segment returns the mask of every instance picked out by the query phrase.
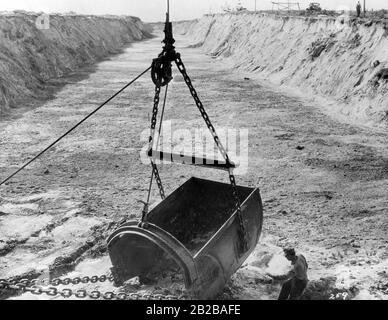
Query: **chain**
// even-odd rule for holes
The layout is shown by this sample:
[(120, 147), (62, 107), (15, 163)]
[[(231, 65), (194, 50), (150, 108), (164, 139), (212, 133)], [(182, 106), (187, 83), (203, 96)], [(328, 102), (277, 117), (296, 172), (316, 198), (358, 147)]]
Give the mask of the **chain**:
[(0, 292), (4, 290), (15, 291), (19, 293), (30, 293), (34, 295), (40, 295), (44, 294), (51, 297), (60, 296), (64, 298), (69, 298), (74, 297), (80, 299), (90, 298), (95, 300), (99, 299), (108, 300), (191, 300), (192, 298), (188, 295), (174, 296), (176, 295), (150, 294), (128, 293), (101, 292), (98, 289), (91, 292), (84, 290), (74, 290), (66, 288), (59, 290), (56, 287), (60, 285), (95, 283), (100, 282), (102, 283), (108, 281), (113, 282), (114, 280), (112, 276), (109, 277), (105, 276), (94, 276), (92, 277), (57, 279), (50, 281), (44, 285), (52, 285), (53, 287), (44, 288), (44, 286), (39, 286), (36, 284), (39, 280), (32, 280), (24, 279), (17, 282), (0, 279)]
[(73, 285), (93, 283), (93, 284), (98, 283), (102, 283), (109, 282), (114, 283), (115, 279), (112, 274), (109, 276), (103, 275), (101, 276), (90, 276), (92, 277), (87, 276), (83, 277), (67, 278), (62, 279), (56, 278), (52, 280), (46, 279), (37, 279), (31, 280), (27, 279), (23, 279), (19, 281), (12, 281), (0, 280), (0, 281), (6, 282), (13, 285), (36, 286), (41, 285), (46, 286), (51, 285), (55, 287), (62, 285), (68, 285), (72, 284)]
[[(160, 100), (160, 96), (161, 88), (159, 85), (156, 85), (155, 88), (154, 105), (152, 113), (151, 127), (151, 131), (149, 139), (149, 150), (152, 150), (153, 144), (155, 138), (155, 134), (157, 122), (158, 108)], [(158, 169), (156, 165), (152, 159), (151, 161), (153, 176), (154, 176), (157, 183), (160, 195), (163, 200), (166, 198), (165, 193), (159, 173)]]
[(158, 108), (160, 100), (160, 96), (161, 88), (160, 86), (155, 86), (154, 104), (152, 112), (151, 129), (149, 140), (149, 149), (151, 150), (153, 146), (154, 136), (155, 138), (155, 133), (157, 122)]
[(163, 201), (166, 198), (164, 189), (162, 183), (157, 166), (151, 159), (151, 162), (153, 170), (153, 174), (155, 178), (159, 191), (160, 195)]
[(177, 53), (176, 64), (183, 77), (198, 108), (205, 122), (213, 137), (215, 142), (221, 153), (224, 159), (230, 164), (230, 160), (228, 155), (218, 136), (214, 127), (211, 122), (209, 117), (195, 89), (192, 84), (192, 82), (186, 71), (186, 69), (181, 59), (179, 54)]
[(235, 177), (231, 169), (229, 171), (229, 176), (232, 187), (233, 193), (236, 203), (235, 202), (237, 213), (237, 217), (239, 225), (239, 236), (241, 245), (240, 252), (244, 252), (243, 253), (247, 252), (248, 248), (248, 244), (247, 240), (248, 238), (243, 219), (242, 214), (241, 204), (236, 182)]
[[(181, 58), (178, 53), (175, 61), (178, 68), (181, 73), (200, 112), (208, 128), (212, 135), (217, 146), (226, 162), (230, 164), (230, 159), (216, 132), (215, 128), (212, 124), (210, 119), (195, 89), (190, 78), (187, 73), (186, 69)], [(235, 206), (237, 211), (237, 215), (239, 226), (239, 236), (242, 247), (241, 248), (241, 252), (246, 252), (248, 247), (247, 240), (247, 234), (242, 216), (241, 204), (237, 188), (235, 177), (232, 170), (230, 168), (229, 175), (230, 181), (232, 185), (233, 191), (233, 195), (235, 199)]]

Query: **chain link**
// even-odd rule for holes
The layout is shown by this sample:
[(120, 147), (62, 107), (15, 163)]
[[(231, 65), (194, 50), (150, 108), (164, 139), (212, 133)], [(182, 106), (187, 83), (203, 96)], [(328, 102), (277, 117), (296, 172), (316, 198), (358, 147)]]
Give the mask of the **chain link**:
[[(187, 72), (179, 53), (177, 56), (175, 62), (184, 79), (197, 106), (207, 126), (212, 135), (217, 146), (226, 162), (230, 164), (230, 159), (225, 148), (219, 138), (216, 132), (215, 128), (212, 124), (210, 119), (195, 89), (190, 78), (187, 73)], [(243, 219), (242, 215), (241, 204), (236, 183), (235, 177), (233, 173), (232, 169), (229, 169), (229, 176), (233, 191), (233, 195), (235, 199), (235, 204), (239, 226), (239, 236), (241, 244), (241, 251), (246, 252), (248, 248), (247, 238), (248, 238)]]
[(192, 83), (192, 82), (186, 71), (186, 69), (181, 59), (179, 54), (177, 53), (176, 64), (183, 77), (198, 108), (206, 124), (213, 137), (215, 142), (221, 153), (223, 157), (226, 162), (230, 163), (230, 160), (226, 150), (222, 144), (216, 132), (215, 128), (212, 124), (208, 115)]
[[(179, 53), (174, 52), (175, 62), (184, 79), (197, 106), (212, 136), (226, 163), (230, 164), (231, 162), (227, 152), (216, 132), (215, 128), (211, 122), (210, 118), (205, 109), (195, 89), (189, 76), (188, 75), (184, 64)], [(235, 177), (232, 170), (229, 168), (229, 176), (232, 187), (239, 226), (239, 235), (241, 246), (241, 252), (246, 252), (248, 248), (248, 238), (243, 219), (240, 199), (238, 193)], [(160, 84), (156, 83), (154, 102), (154, 106), (152, 114), (150, 141), (149, 149), (152, 150), (157, 121), (158, 108), (160, 100), (160, 93), (161, 89)], [(153, 170), (153, 174), (157, 183), (161, 197), (164, 201), (165, 197), (165, 194), (161, 179), (156, 164), (151, 160)]]
[(23, 288), (33, 288), (41, 286), (50, 286), (57, 287), (61, 285), (77, 285), (81, 283), (83, 284), (94, 283), (92, 284), (109, 282), (113, 283), (115, 280), (112, 274), (109, 276), (104, 275), (100, 276), (90, 276), (92, 277), (87, 276), (80, 278), (81, 277), (69, 278), (63, 278), (65, 279), (56, 278), (52, 280), (46, 279), (40, 280), (42, 279), (33, 279), (35, 280), (24, 279), (16, 281), (9, 281), (2, 279), (0, 281), (0, 289), (3, 289), (3, 286), (7, 285), (8, 286), (12, 286), (13, 289)]
[(166, 197), (165, 192), (162, 183), (157, 166), (152, 160), (151, 162), (153, 170), (153, 173), (158, 187), (160, 195), (163, 201)]
[[(149, 139), (149, 150), (152, 150), (155, 137), (155, 136), (157, 121), (158, 110), (160, 99), (161, 86), (157, 85), (155, 87), (154, 105), (152, 113), (151, 127), (151, 131)], [(159, 191), (160, 195), (163, 201), (166, 198), (165, 193), (159, 173), (158, 169), (156, 165), (152, 159), (151, 161), (152, 169)]]
[(229, 176), (232, 187), (233, 193), (234, 199), (235, 197), (236, 205), (237, 217), (239, 225), (239, 236), (241, 243), (241, 252), (245, 253), (248, 249), (248, 238), (243, 219), (240, 199), (235, 178), (231, 169), (229, 171)]
[(152, 113), (151, 128), (151, 132), (149, 141), (150, 143), (149, 148), (152, 149), (154, 137), (155, 135), (155, 131), (157, 123), (158, 108), (160, 100), (160, 96), (161, 88), (160, 86), (155, 86), (154, 104)]
[[(73, 297), (80, 299), (89, 298), (95, 300), (101, 299), (106, 300), (192, 300), (192, 297), (184, 294), (180, 296), (173, 295), (153, 294), (145, 293), (141, 294), (137, 293), (126, 293), (122, 292), (118, 293), (110, 292), (103, 292), (96, 290), (89, 292), (85, 290), (74, 290), (66, 288), (59, 290), (55, 287), (44, 288), (44, 286), (38, 286), (33, 284), (37, 282), (37, 280), (30, 281), (25, 279), (18, 282), (0, 279), (0, 291), (15, 291), (19, 293), (26, 293), (28, 292), (34, 295), (46, 295), (52, 297), (60, 296), (66, 299)], [(102, 276), (100, 277), (95, 276), (93, 277), (83, 277), (84, 282), (79, 282), (79, 278), (72, 279), (68, 278), (62, 280), (60, 279), (55, 279), (49, 282), (52, 285), (58, 286), (62, 284), (96, 283), (99, 282), (113, 281), (111, 277)]]

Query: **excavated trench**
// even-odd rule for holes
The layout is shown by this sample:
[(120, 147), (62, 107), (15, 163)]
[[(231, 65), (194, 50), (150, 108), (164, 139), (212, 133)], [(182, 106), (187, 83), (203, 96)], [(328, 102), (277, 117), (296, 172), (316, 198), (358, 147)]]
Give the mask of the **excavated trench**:
[[(238, 184), (261, 188), (265, 208), (264, 233), (259, 245), (243, 267), (238, 271), (219, 298), (226, 299), (276, 299), (280, 284), (269, 282), (265, 272), (282, 273), (289, 267), (281, 254), (281, 246), (292, 244), (307, 257), (310, 267), (311, 288), (319, 288), (306, 298), (330, 298), (331, 293), (353, 292), (350, 297), (382, 298), (385, 292), (375, 289), (386, 280), (382, 272), (386, 269), (387, 253), (386, 176), (377, 174), (387, 170), (386, 133), (342, 123), (324, 114), (317, 105), (268, 85), (250, 74), (239, 73), (229, 66), (204, 55), (200, 48), (187, 47), (191, 41), (179, 36), (177, 44), (190, 75), (216, 127), (249, 128), (249, 173), (237, 177)], [(153, 84), (146, 76), (40, 160), (3, 188), (0, 197), (0, 278), (10, 279), (31, 278), (41, 275), (73, 277), (109, 274), (110, 262), (107, 256), (105, 239), (121, 223), (140, 216), (151, 170), (140, 161), (140, 150), (146, 145), (152, 104)], [(96, 71), (83, 80), (67, 84), (53, 99), (15, 119), (0, 121), (0, 173), (5, 176), (82, 118), (135, 75), (144, 70), (161, 49), (159, 38), (135, 44), (110, 60), (98, 64)], [(166, 115), (176, 129), (203, 127), (203, 122), (178, 74), (172, 83)], [(174, 272), (168, 272), (155, 284), (142, 285), (135, 280), (120, 288), (114, 288), (109, 283), (80, 285), (81, 289), (149, 293), (180, 294), (183, 290), (182, 277)], [(194, 175), (208, 179), (227, 182), (227, 177), (223, 173), (174, 165), (163, 165), (160, 173), (168, 194)], [(202, 203), (197, 203), (197, 210), (217, 214), (212, 205), (202, 209)], [(155, 187), (151, 196), (155, 204), (158, 200), (158, 193)], [(28, 293), (16, 299), (38, 298)], [(189, 221), (184, 219), (184, 228), (190, 228)], [(184, 240), (189, 233), (183, 232), (179, 236)], [(199, 223), (206, 229), (206, 219)], [(320, 289), (325, 295), (316, 294)]]
[(343, 121), (365, 125), (387, 127), (388, 84), (387, 80), (387, 54), (388, 46), (387, 19), (368, 20), (347, 16), (332, 17), (328, 16), (302, 16), (248, 12), (239, 14), (223, 14), (207, 15), (196, 21), (184, 22), (179, 23), (177, 29), (191, 38), (193, 47), (199, 47), (212, 56), (227, 60), (243, 72), (251, 72), (280, 86), (285, 86), (295, 90), (302, 91), (304, 95), (317, 96), (329, 101), (326, 111), (330, 114), (342, 117)]

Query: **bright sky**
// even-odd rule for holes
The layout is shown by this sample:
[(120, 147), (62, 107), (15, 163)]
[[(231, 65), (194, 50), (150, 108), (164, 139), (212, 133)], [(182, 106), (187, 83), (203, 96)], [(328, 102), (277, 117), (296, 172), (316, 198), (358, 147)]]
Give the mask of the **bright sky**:
[[(132, 15), (140, 17), (143, 21), (163, 21), (165, 16), (166, 0), (10, 0), (0, 0), (0, 11), (11, 11), (16, 9), (39, 12), (43, 11), (48, 13), (73, 11), (84, 14), (105, 14)], [(237, 4), (238, 0), (170, 0), (171, 4), (171, 14), (173, 20), (180, 20), (196, 18), (201, 16), (205, 13), (213, 13), (220, 12), (222, 7), (227, 3), (232, 7)], [(320, 2), (322, 7), (328, 9), (334, 9), (342, 6), (346, 6), (354, 9), (358, 0), (299, 0), (301, 8), (306, 8), (310, 2)], [(366, 0), (367, 8), (374, 9), (388, 9), (388, 0)], [(272, 9), (271, 1), (287, 2), (287, 0), (256, 0), (257, 4), (257, 9)], [(242, 4), (250, 10), (254, 10), (255, 4), (255, 0), (241, 0)], [(290, 0), (292, 2), (298, 2), (298, 0)]]

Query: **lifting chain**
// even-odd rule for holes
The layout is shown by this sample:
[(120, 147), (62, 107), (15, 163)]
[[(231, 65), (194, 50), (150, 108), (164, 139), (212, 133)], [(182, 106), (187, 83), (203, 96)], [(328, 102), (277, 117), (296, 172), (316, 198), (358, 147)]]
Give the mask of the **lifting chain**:
[[(214, 127), (211, 122), (209, 117), (192, 83), (192, 82), (186, 71), (186, 69), (181, 58), (179, 53), (177, 56), (175, 62), (184, 79), (197, 106), (207, 126), (212, 135), (217, 146), (226, 162), (230, 164), (230, 159), (228, 155), (226, 150), (222, 144), (218, 136)], [(248, 249), (248, 238), (243, 219), (242, 215), (241, 204), (236, 183), (235, 177), (233, 173), (232, 169), (229, 169), (229, 176), (233, 191), (233, 195), (235, 200), (235, 206), (237, 213), (237, 217), (239, 225), (239, 234), (241, 249), (240, 247), (240, 252), (245, 253)]]
[(164, 200), (166, 198), (164, 188), (162, 184), (162, 183), (157, 166), (151, 159), (152, 168), (153, 170), (153, 174), (155, 178), (159, 191), (162, 200)]
[[(17, 294), (30, 293), (34, 295), (42, 295), (44, 294), (51, 297), (55, 297), (60, 296), (64, 298), (69, 298), (74, 297), (80, 299), (90, 298), (96, 300), (100, 299), (107, 300), (191, 300), (192, 298), (188, 295), (175, 296), (175, 295), (152, 294), (126, 293), (103, 292), (96, 290), (89, 292), (85, 290), (74, 290), (66, 288), (60, 290), (56, 287), (60, 285), (67, 285), (72, 284), (74, 285), (92, 283), (103, 283), (107, 281), (114, 282), (114, 278), (111, 276), (95, 276), (91, 277), (82, 277), (84, 278), (77, 277), (75, 278), (55, 279), (51, 281), (31, 280), (25, 279), (18, 281), (8, 281), (0, 278), (0, 294), (4, 291), (9, 291)], [(42, 282), (42, 286), (37, 284)], [(53, 287), (47, 287), (51, 285)]]
[(154, 104), (152, 112), (151, 127), (151, 131), (149, 139), (149, 149), (151, 149), (153, 145), (153, 142), (155, 137), (155, 133), (157, 122), (158, 108), (160, 100), (160, 98), (161, 86), (156, 85), (155, 87)]
[(214, 127), (211, 122), (209, 117), (193, 85), (191, 80), (186, 71), (186, 69), (181, 59), (179, 54), (177, 53), (176, 64), (184, 79), (185, 83), (186, 83), (195, 102), (205, 122), (213, 137), (215, 142), (221, 153), (225, 161), (230, 162), (228, 155), (219, 138)]
[[(155, 87), (154, 104), (152, 114), (151, 127), (151, 131), (149, 139), (149, 150), (152, 150), (153, 145), (155, 137), (157, 121), (158, 109), (160, 98), (161, 86), (157, 85)], [(163, 200), (166, 198), (165, 193), (159, 173), (158, 169), (156, 165), (153, 160), (154, 159), (151, 159), (152, 171), (155, 178), (156, 182), (157, 183), (160, 195)]]
[[(169, 9), (168, 9), (165, 27), (165, 38), (163, 41), (165, 45), (161, 54), (157, 58), (153, 60), (151, 73), (153, 81), (156, 87), (151, 128), (150, 144), (149, 148), (152, 150), (156, 127), (159, 101), (160, 92), (160, 88), (167, 85), (172, 79), (171, 63), (175, 62), (185, 81), (200, 113), (213, 137), (216, 144), (227, 164), (232, 164), (227, 152), (216, 132), (215, 128), (212, 124), (210, 119), (188, 75), (180, 54), (175, 51), (172, 25), (169, 19)], [(241, 204), (234, 174), (232, 169), (229, 169), (229, 176), (232, 187), (233, 194), (239, 227), (238, 233), (240, 248), (239, 252), (242, 254), (248, 251), (248, 236), (244, 224), (242, 215)], [(163, 187), (161, 181), (156, 164), (152, 160), (153, 176), (155, 176), (162, 199), (165, 199)], [(146, 212), (143, 212), (143, 217), (146, 216)]]
[(240, 242), (240, 253), (244, 253), (248, 251), (248, 238), (243, 219), (242, 214), (241, 204), (236, 182), (235, 177), (232, 170), (230, 168), (229, 173), (229, 177), (232, 187), (233, 191), (233, 195), (236, 202), (235, 203), (237, 213), (237, 217), (239, 225), (239, 230), (238, 230)]

